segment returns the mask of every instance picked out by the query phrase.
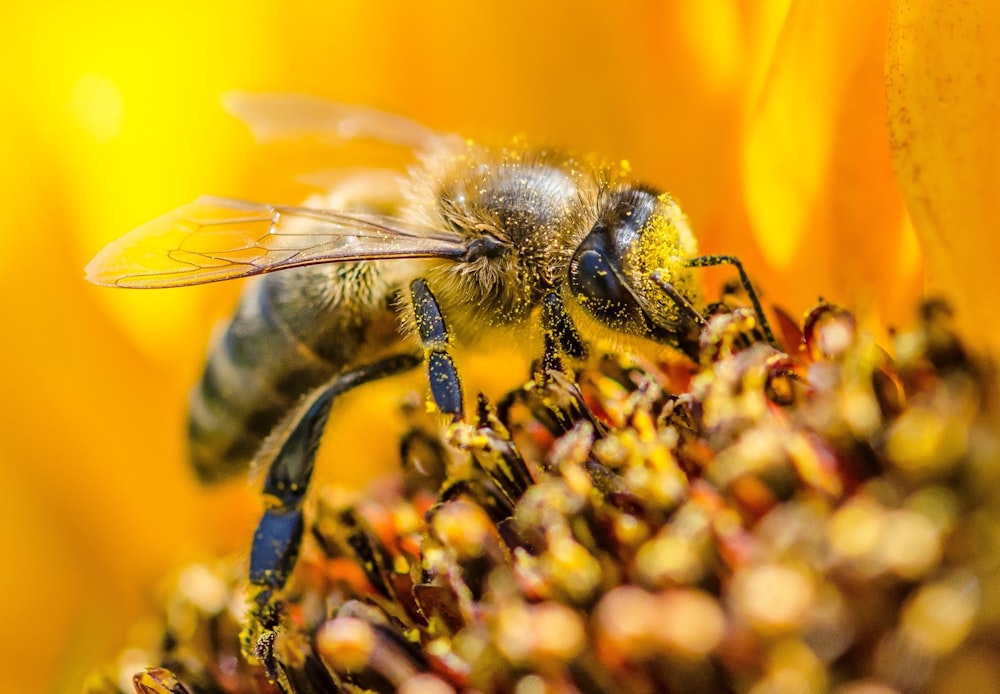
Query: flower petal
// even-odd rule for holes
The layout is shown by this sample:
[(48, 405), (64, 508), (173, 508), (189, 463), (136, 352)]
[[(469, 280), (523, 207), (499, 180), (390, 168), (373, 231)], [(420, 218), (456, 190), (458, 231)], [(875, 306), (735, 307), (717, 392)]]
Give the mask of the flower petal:
[(891, 4), (887, 61), (887, 90), (893, 158), (904, 197), (927, 256), (928, 289), (939, 292), (958, 305), (957, 317), (967, 335), (984, 339), (992, 347), (1000, 346), (1000, 333), (992, 300), (1000, 289), (996, 267), (1000, 236), (996, 233), (997, 197), (1000, 192), (1000, 131), (995, 124), (1000, 110), (1000, 5), (990, 0), (971, 0), (959, 4), (942, 0), (894, 0)]
[(770, 288), (784, 300), (804, 304), (818, 295), (857, 306), (870, 300), (872, 310), (898, 321), (919, 287), (919, 264), (891, 164), (885, 128), (883, 61), (886, 23), (883, 5), (856, 1), (821, 5), (796, 1), (790, 8), (760, 92), (749, 96), (748, 132), (744, 147), (744, 172), (746, 199), (752, 229), (768, 260), (785, 280), (787, 286)]

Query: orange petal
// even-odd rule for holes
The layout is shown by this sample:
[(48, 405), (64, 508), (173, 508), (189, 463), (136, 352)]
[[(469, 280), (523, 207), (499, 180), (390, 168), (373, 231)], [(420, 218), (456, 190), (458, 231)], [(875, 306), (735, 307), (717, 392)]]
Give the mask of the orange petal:
[(918, 291), (918, 259), (892, 169), (886, 131), (883, 85), (883, 56), (886, 27), (885, 8), (881, 3), (853, 1), (828, 4), (793, 2), (759, 93), (752, 96), (744, 155), (745, 196), (752, 227), (767, 259), (785, 281), (775, 293), (798, 309), (820, 295), (899, 320), (909, 318), (904, 309)]
[(1000, 109), (1000, 6), (992, 0), (970, 0), (959, 4), (942, 0), (894, 0), (891, 4), (887, 65), (887, 87), (893, 159), (910, 214), (927, 254), (928, 290), (942, 293), (957, 305), (959, 321), (968, 335), (995, 349), (1000, 343), (1000, 325), (996, 322), (994, 300), (1000, 289), (1000, 274), (996, 269), (1000, 241), (997, 232), (997, 200), (1000, 189), (1000, 130), (996, 125)]

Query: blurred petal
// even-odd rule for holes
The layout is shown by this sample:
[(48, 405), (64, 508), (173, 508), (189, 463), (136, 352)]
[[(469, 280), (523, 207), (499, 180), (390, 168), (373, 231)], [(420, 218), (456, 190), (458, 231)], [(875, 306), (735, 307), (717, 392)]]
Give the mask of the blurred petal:
[(886, 29), (884, 4), (855, 0), (838, 3), (793, 2), (758, 94), (750, 96), (751, 109), (744, 151), (745, 195), (753, 232), (771, 265), (784, 278), (776, 293), (795, 307), (819, 296), (856, 305), (870, 301), (869, 309), (898, 320), (907, 318), (903, 307), (916, 295), (919, 266), (892, 169), (885, 128), (885, 102), (883, 92), (883, 50)]
[(891, 4), (887, 65), (887, 84), (893, 157), (910, 213), (927, 254), (928, 290), (941, 292), (958, 306), (957, 317), (967, 334), (984, 340), (993, 348), (1000, 347), (1000, 333), (993, 303), (1000, 290), (996, 266), (1000, 242), (997, 232), (997, 200), (1000, 193), (1000, 128), (996, 127), (1000, 109), (1000, 5), (992, 0), (970, 0), (961, 4), (939, 0), (894, 0)]

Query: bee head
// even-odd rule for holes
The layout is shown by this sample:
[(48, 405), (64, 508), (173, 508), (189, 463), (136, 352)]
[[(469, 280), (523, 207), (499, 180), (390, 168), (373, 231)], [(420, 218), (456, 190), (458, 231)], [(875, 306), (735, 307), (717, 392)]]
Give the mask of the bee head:
[(628, 186), (608, 190), (599, 201), (596, 221), (572, 257), (569, 268), (569, 289), (583, 310), (599, 323), (614, 331), (675, 344), (689, 336), (692, 326), (691, 319), (653, 279), (654, 272), (684, 297), (696, 305), (700, 303), (699, 293), (686, 262), (697, 253), (695, 240), (679, 207), (669, 195), (641, 186)]

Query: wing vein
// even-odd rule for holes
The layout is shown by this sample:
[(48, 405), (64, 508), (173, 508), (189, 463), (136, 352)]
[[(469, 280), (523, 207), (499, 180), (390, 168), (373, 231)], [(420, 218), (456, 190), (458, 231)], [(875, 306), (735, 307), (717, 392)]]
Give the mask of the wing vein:
[(453, 230), (416, 224), (397, 217), (358, 212), (255, 203), (235, 199), (204, 197), (147, 223), (107, 246), (86, 268), (87, 278), (95, 283), (115, 286), (145, 288), (192, 285), (248, 276), (311, 264), (399, 258), (439, 258), (460, 262), (466, 254), (470, 239)]

